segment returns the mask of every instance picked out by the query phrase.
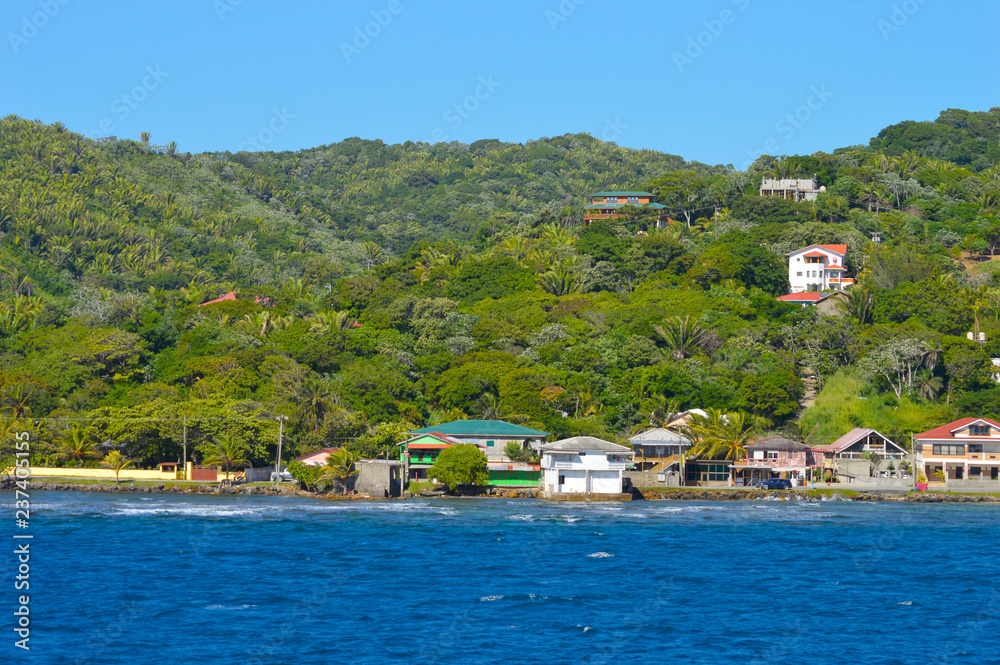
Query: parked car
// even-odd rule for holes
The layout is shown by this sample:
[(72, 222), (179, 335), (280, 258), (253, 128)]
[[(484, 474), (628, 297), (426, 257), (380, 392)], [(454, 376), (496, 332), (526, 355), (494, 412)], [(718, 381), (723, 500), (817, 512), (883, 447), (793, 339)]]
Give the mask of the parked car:
[[(285, 482), (291, 482), (295, 480), (292, 475), (289, 471), (285, 470), (280, 473), (280, 481)], [(270, 478), (271, 482), (279, 481), (279, 474), (276, 472), (272, 472)]]
[(777, 490), (792, 489), (792, 485), (789, 480), (785, 479), (772, 478), (772, 479), (757, 480), (752, 487), (767, 490)]

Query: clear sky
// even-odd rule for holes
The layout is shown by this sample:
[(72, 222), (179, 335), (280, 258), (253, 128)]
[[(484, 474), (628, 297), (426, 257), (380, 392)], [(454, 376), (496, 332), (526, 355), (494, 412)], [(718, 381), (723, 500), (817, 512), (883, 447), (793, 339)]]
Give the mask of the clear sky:
[(115, 2), (108, 0), (3, 0), (0, 10), (0, 113), (64, 124), (93, 138), (108, 134), (135, 139), (148, 130), (155, 145), (176, 141), (180, 150), (193, 152), (248, 149), (293, 150), (331, 143), (354, 136), (388, 142), (496, 139), (517, 142), (580, 131), (630, 147), (660, 150), (707, 163), (745, 167), (756, 154), (806, 154), (866, 142), (884, 126), (905, 120), (932, 120), (945, 108), (984, 110), (1000, 105), (1000, 50), (995, 46), (1000, 10), (997, 0), (843, 0), (831, 3), (742, 0), (691, 2), (640, 0), (506, 0), (502, 2), (459, 0), (190, 0)]

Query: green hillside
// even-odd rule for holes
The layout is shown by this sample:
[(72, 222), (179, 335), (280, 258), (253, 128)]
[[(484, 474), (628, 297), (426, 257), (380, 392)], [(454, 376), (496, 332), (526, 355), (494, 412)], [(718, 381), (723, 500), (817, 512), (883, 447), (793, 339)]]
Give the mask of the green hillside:
[[(1000, 261), (989, 260), (1000, 250), (1000, 171), (990, 151), (934, 153), (907, 131), (883, 131), (877, 144), (809, 156), (762, 156), (747, 172), (692, 163), (668, 154), (624, 149), (578, 133), (516, 145), (497, 142), (389, 145), (357, 139), (294, 153), (187, 154), (149, 140), (87, 140), (58, 124), (50, 126), (10, 116), (0, 121), (0, 431), (8, 444), (14, 416), (32, 425), (36, 462), (92, 465), (102, 442), (112, 440), (141, 466), (179, 458), (184, 420), (198, 460), (211, 440), (228, 435), (258, 464), (274, 461), (278, 416), (287, 416), (288, 455), (342, 443), (367, 455), (384, 455), (407, 428), (464, 417), (510, 420), (560, 435), (590, 434), (618, 440), (678, 409), (698, 407), (748, 413), (759, 429), (783, 429), (828, 439), (868, 418), (900, 437), (931, 420), (961, 414), (993, 415), (1000, 400), (988, 358), (1000, 356)], [(788, 289), (785, 251), (816, 242), (847, 244), (851, 274), (859, 280), (842, 317), (827, 317), (774, 300)], [(587, 193), (607, 189), (652, 190), (676, 222), (659, 229), (642, 209), (627, 209), (625, 218), (582, 225)], [(795, 203), (757, 195), (763, 177), (806, 177), (815, 174), (826, 190), (815, 203)], [(988, 139), (990, 114), (946, 131), (956, 147), (970, 131)], [(807, 374), (829, 383), (812, 411), (800, 412)], [(976, 325), (987, 335), (983, 346), (964, 338)], [(202, 305), (232, 291), (237, 300)], [(872, 408), (855, 408), (860, 395)]]

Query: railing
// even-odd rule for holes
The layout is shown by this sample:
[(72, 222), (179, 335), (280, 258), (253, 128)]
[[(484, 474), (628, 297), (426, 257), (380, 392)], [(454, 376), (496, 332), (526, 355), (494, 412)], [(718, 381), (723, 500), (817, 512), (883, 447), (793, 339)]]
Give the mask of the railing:
[(626, 462), (609, 462), (607, 468), (610, 470), (625, 470), (626, 466)]

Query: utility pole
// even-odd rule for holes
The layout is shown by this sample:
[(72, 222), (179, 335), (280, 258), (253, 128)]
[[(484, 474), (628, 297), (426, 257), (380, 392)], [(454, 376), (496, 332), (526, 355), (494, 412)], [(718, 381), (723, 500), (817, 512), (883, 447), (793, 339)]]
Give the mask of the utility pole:
[(283, 435), (283, 422), (287, 420), (287, 416), (277, 416), (276, 419), (279, 423), (279, 437), (277, 457), (276, 468), (276, 475), (275, 486), (277, 487), (281, 480), (281, 473), (280, 464), (282, 451)]
[(186, 417), (186, 413), (183, 416), (183, 457), (182, 461), (183, 477), (184, 480), (188, 480), (187, 473), (187, 455), (186, 451), (187, 445), (187, 436)]

